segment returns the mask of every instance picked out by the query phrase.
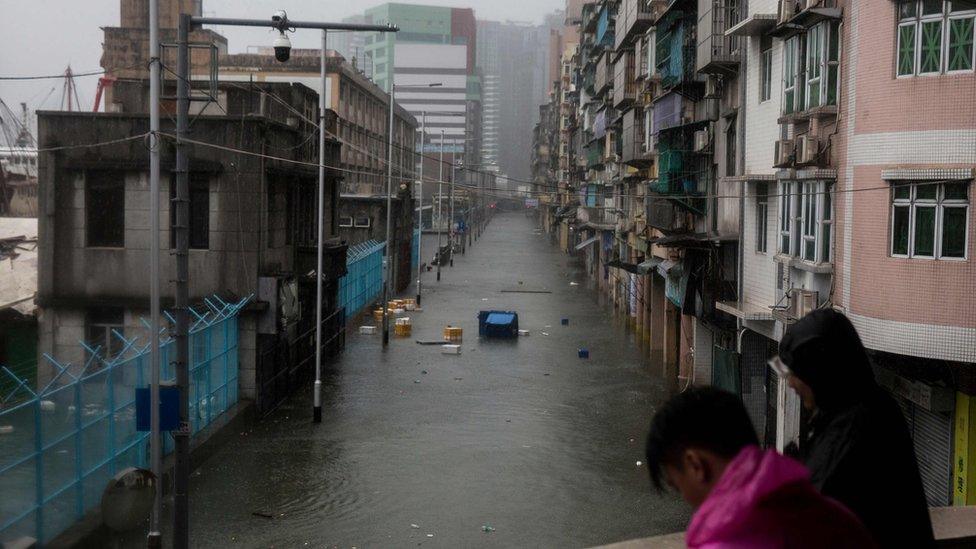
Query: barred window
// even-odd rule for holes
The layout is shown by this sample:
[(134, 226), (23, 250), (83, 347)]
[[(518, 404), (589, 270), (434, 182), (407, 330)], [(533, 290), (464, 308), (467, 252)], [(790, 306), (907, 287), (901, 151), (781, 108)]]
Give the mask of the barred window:
[(968, 182), (921, 182), (896, 184), (892, 189), (890, 254), (896, 257), (939, 259), (962, 259), (966, 258), (968, 215)]

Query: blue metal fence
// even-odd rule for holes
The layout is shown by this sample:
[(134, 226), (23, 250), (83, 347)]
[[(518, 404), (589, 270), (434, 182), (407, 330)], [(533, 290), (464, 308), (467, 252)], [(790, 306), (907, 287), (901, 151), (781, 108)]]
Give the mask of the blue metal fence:
[[(34, 386), (0, 365), (0, 375), (14, 380), (14, 388), (0, 398), (0, 543), (23, 536), (33, 536), (44, 545), (98, 504), (105, 485), (120, 470), (130, 466), (147, 467), (149, 450), (149, 433), (136, 431), (135, 388), (148, 386), (150, 376), (149, 345), (113, 332), (124, 348), (111, 359), (104, 359), (100, 348), (92, 348), (82, 343), (87, 358), (84, 365), (63, 364), (44, 354), (55, 375), (43, 388)], [(237, 315), (248, 299), (228, 304), (215, 297), (206, 301), (206, 310), (191, 310), (193, 322), (190, 332), (190, 432), (197, 433), (238, 401)], [(170, 359), (176, 348), (165, 330), (161, 334), (161, 376), (164, 381), (176, 380)], [(172, 437), (164, 436), (164, 453), (172, 450)]]
[(355, 317), (364, 308), (375, 301), (382, 291), (383, 277), (383, 251), (386, 243), (371, 240), (350, 247), (347, 253), (347, 274), (340, 279), (338, 294), (339, 306), (345, 308), (347, 318)]

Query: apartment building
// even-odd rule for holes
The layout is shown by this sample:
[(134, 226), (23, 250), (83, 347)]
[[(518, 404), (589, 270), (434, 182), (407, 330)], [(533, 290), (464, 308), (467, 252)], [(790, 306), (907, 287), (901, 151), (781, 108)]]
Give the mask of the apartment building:
[[(578, 255), (609, 300), (649, 345), (650, 359), (674, 384), (712, 383), (741, 394), (764, 442), (781, 448), (799, 438), (799, 401), (765, 366), (787, 327), (812, 309), (832, 306), (850, 315), (870, 352), (878, 379), (901, 403), (913, 436), (929, 502), (933, 505), (973, 503), (976, 492), (974, 369), (976, 342), (976, 279), (970, 261), (974, 231), (969, 213), (976, 152), (976, 63), (972, 42), (976, 3), (931, 1), (757, 0), (753, 2), (606, 0), (584, 4), (578, 28), (581, 43), (562, 70), (574, 72), (568, 97), (557, 87), (536, 136), (559, 134), (556, 144), (579, 142), (584, 170), (575, 185), (556, 169), (551, 211), (542, 224), (566, 250)], [(537, 146), (537, 166), (562, 151)], [(563, 119), (567, 98), (573, 107), (568, 126)]]

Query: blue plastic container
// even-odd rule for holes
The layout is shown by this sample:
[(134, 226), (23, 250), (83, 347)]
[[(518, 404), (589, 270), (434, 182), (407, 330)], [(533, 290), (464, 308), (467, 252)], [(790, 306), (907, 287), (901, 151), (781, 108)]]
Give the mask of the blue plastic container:
[(514, 338), (518, 337), (518, 317), (517, 313), (510, 311), (480, 311), (478, 316), (479, 322), (479, 336), (490, 338)]
[(585, 348), (579, 348), (578, 351), (578, 357), (581, 359), (588, 359), (589, 357), (589, 350)]

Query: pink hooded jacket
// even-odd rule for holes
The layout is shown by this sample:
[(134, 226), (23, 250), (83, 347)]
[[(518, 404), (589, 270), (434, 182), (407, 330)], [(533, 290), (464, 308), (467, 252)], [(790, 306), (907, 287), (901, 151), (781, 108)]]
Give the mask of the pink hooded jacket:
[(819, 494), (809, 481), (809, 473), (803, 465), (774, 451), (751, 446), (743, 449), (729, 464), (708, 497), (694, 515), (687, 530), (686, 541), (688, 547), (705, 549), (780, 548), (802, 549), (828, 547), (832, 549), (877, 547), (859, 520), (840, 504)]

